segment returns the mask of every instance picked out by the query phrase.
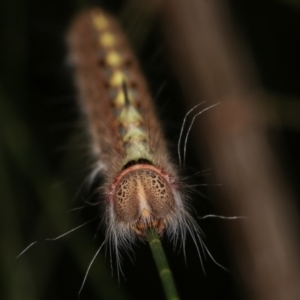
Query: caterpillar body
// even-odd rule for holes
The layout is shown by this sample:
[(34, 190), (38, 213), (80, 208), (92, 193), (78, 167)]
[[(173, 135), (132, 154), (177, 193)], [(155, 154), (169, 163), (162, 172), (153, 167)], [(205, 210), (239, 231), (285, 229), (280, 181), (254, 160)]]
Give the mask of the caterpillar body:
[(89, 130), (93, 155), (95, 159), (95, 170), (104, 176), (105, 184), (98, 190), (104, 195), (105, 207), (106, 240), (115, 250), (118, 258), (118, 248), (123, 247), (128, 247), (137, 239), (145, 238), (147, 229), (156, 229), (159, 235), (167, 234), (176, 243), (179, 239), (184, 243), (187, 231), (199, 238), (200, 230), (188, 212), (187, 207), (178, 173), (168, 154), (165, 140), (156, 115), (146, 83), (142, 75), (137, 61), (117, 21), (109, 14), (99, 9), (93, 9), (85, 12), (78, 16), (71, 27), (69, 35), (69, 46), (79, 93), (80, 105), (85, 113)]

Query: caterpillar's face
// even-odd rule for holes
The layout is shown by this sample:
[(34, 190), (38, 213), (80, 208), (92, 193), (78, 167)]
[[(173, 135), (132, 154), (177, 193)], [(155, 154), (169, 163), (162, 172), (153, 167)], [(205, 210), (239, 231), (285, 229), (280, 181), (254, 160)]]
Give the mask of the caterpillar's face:
[(134, 231), (140, 235), (144, 235), (145, 230), (149, 228), (155, 228), (161, 233), (165, 226), (168, 216), (174, 212), (175, 208), (175, 200), (170, 185), (157, 168), (147, 165), (136, 165), (123, 172), (122, 172), (117, 183), (113, 199), (113, 206), (115, 217), (117, 222), (123, 222), (129, 224)]

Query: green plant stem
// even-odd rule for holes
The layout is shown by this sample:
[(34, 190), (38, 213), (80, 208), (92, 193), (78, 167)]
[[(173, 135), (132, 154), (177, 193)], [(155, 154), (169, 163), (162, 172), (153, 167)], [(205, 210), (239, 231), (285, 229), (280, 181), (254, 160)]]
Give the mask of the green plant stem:
[(149, 229), (146, 234), (153, 255), (160, 277), (166, 297), (167, 300), (178, 300), (180, 299), (177, 292), (174, 282), (173, 276), (167, 261), (164, 250), (163, 248), (157, 232), (155, 229)]

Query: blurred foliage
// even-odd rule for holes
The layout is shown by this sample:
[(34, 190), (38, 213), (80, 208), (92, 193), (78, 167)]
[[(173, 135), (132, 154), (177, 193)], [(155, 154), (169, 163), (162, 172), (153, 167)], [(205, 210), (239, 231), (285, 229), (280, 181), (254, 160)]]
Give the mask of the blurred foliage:
[[(81, 127), (77, 125), (79, 117), (76, 104), (71, 72), (67, 64), (65, 37), (68, 26), (79, 5), (69, 0), (56, 1), (14, 0), (0, 2), (0, 36), (1, 40), (0, 75), (0, 162), (1, 277), (0, 294), (1, 299), (17, 300), (22, 299), (74, 299), (79, 291), (87, 266), (103, 240), (103, 228), (93, 240), (99, 222), (99, 218), (82, 228), (57, 241), (39, 243), (17, 260), (13, 259), (33, 241), (57, 236), (99, 215), (99, 210), (92, 205), (81, 211), (69, 212), (72, 208), (83, 205), (83, 200), (90, 200), (90, 190), (79, 187), (88, 173), (88, 156), (83, 143)], [(241, 30), (256, 61), (263, 86), (270, 91), (270, 98), (264, 103), (275, 118), (270, 132), (285, 143), (281, 150), (282, 160), (299, 197), (300, 189), (298, 185), (300, 165), (299, 155), (300, 55), (300, 16), (299, 7), (284, 4), (291, 1), (243, 1), (231, 0), (233, 17)], [(147, 245), (140, 244), (135, 249), (134, 265), (125, 255), (123, 269), (125, 277), (118, 280), (116, 274), (111, 272), (109, 255), (102, 251), (92, 268), (80, 299), (163, 299), (163, 292)], [(202, 272), (200, 263), (192, 242), (187, 240), (187, 266), (180, 251), (174, 252), (168, 241), (163, 241), (182, 299), (208, 298), (212, 299), (237, 298), (239, 283), (208, 260), (205, 264), (206, 276)], [(134, 40), (140, 40), (140, 36), (148, 33), (143, 45), (139, 44), (139, 55), (150, 81), (150, 85), (154, 94), (166, 82), (166, 87), (157, 99), (163, 120), (173, 120), (175, 127), (166, 121), (167, 133), (172, 143), (176, 139), (180, 125), (182, 106), (174, 78), (161, 49), (162, 41), (157, 27), (148, 27), (149, 23), (141, 27), (142, 35), (138, 29)], [(208, 247), (216, 259), (226, 266), (230, 265), (230, 258), (227, 254), (220, 227), (221, 221), (209, 221), (201, 226), (207, 234)], [(118, 14), (124, 6), (125, 1), (102, 1), (99, 4)], [(211, 201), (195, 201), (195, 207), (201, 215), (213, 208)], [(172, 106), (163, 107), (168, 99), (172, 99)], [(189, 164), (196, 165), (191, 154)]]

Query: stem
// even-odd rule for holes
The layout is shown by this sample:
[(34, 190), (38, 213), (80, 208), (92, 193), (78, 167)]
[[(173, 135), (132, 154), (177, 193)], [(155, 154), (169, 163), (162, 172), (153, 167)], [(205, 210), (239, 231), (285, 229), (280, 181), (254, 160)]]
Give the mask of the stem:
[(167, 300), (178, 300), (180, 299), (177, 292), (174, 281), (173, 276), (167, 261), (164, 250), (163, 248), (157, 232), (155, 229), (149, 229), (146, 233), (149, 244), (157, 267), (166, 297)]

